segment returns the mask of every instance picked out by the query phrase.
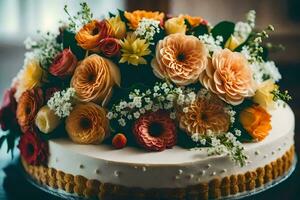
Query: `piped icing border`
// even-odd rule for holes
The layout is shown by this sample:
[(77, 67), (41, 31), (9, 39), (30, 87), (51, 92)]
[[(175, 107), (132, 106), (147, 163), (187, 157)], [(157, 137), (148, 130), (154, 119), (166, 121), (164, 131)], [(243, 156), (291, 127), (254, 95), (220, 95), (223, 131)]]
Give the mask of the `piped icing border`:
[(205, 182), (183, 188), (171, 188), (151, 189), (131, 188), (109, 183), (101, 183), (100, 181), (93, 179), (88, 179), (80, 175), (74, 175), (65, 173), (56, 169), (43, 166), (35, 166), (27, 164), (23, 159), (21, 159), (25, 170), (37, 183), (48, 186), (55, 189), (61, 189), (69, 193), (73, 193), (86, 198), (97, 197), (102, 200), (127, 199), (175, 199), (181, 200), (188, 199), (193, 199), (206, 200), (212, 198), (218, 198), (239, 193), (240, 192), (249, 191), (262, 186), (265, 184), (289, 171), (294, 159), (294, 145), (292, 145), (288, 151), (286, 151), (284, 155), (277, 159), (262, 167), (259, 167), (255, 170), (247, 172), (243, 174), (237, 174), (220, 178), (216, 178), (208, 182)]

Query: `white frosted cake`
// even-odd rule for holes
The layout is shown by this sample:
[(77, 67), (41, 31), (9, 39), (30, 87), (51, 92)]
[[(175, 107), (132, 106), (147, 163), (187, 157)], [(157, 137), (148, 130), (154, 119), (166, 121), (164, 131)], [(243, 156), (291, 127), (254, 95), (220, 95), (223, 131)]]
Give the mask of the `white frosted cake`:
[[(56, 139), (49, 142), (50, 157), (47, 168), (30, 166), (25, 165), (25, 169), (37, 180), (52, 187), (86, 196), (98, 194), (100, 199), (109, 199), (116, 194), (116, 199), (146, 197), (150, 193), (155, 199), (155, 193), (159, 198), (185, 199), (189, 197), (198, 197), (198, 199), (217, 198), (234, 194), (258, 188), (289, 171), (294, 158), (294, 115), (290, 108), (286, 107), (272, 112), (272, 130), (266, 139), (262, 142), (245, 144), (245, 151), (248, 156), (247, 164), (243, 167), (236, 165), (225, 155), (207, 157), (206, 147), (200, 150), (187, 150), (177, 146), (171, 149), (160, 152), (146, 153), (142, 150), (130, 147), (114, 151), (110, 145), (85, 145), (75, 144), (68, 139)], [(89, 192), (92, 187), (94, 192)]]

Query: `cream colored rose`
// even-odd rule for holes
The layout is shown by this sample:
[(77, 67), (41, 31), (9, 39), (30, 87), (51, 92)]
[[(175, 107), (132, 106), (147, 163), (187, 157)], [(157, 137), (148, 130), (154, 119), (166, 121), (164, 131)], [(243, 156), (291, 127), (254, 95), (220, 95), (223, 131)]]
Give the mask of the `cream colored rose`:
[(254, 95), (255, 87), (255, 82), (253, 78), (252, 72), (246, 59), (241, 53), (237, 52), (233, 52), (227, 49), (226, 49), (215, 52), (212, 57), (212, 58), (204, 72), (201, 74), (199, 79), (203, 86), (219, 96), (223, 100), (230, 104), (235, 105), (242, 103), (245, 97), (250, 97)]
[(46, 134), (50, 133), (56, 129), (59, 125), (61, 122), (60, 118), (47, 106), (43, 106), (38, 112), (35, 119), (35, 124), (41, 132)]
[(274, 96), (271, 92), (278, 88), (278, 86), (270, 79), (268, 80), (263, 82), (258, 88), (253, 98), (253, 101), (261, 106), (266, 109), (274, 109), (276, 105), (273, 99), (274, 97)]
[(173, 17), (175, 18), (171, 18), (167, 20), (166, 21), (164, 26), (165, 26), (166, 33), (169, 35), (169, 34), (180, 33), (185, 34), (186, 30), (186, 26), (184, 20), (184, 18), (180, 17)]
[(179, 33), (175, 33), (177, 34), (172, 34), (159, 41), (156, 47), (156, 55), (151, 64), (153, 69), (154, 74), (161, 79), (166, 79), (171, 81), (177, 85), (187, 85), (193, 83), (198, 80), (200, 73), (206, 69), (208, 52), (203, 43), (199, 39), (194, 36), (189, 35), (189, 36)]
[(119, 39), (123, 39), (126, 35), (126, 25), (121, 19), (119, 15), (118, 16), (112, 17), (107, 20), (111, 26), (114, 32), (114, 36)]

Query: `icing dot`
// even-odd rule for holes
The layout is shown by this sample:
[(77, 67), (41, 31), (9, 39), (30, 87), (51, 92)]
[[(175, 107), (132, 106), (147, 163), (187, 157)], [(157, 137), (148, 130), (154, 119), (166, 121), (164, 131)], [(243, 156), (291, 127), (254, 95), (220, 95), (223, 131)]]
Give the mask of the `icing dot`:
[(221, 171), (222, 173), (226, 173), (227, 171), (227, 169), (222, 169)]
[(181, 174), (179, 175), (183, 174), (183, 170), (179, 169), (178, 172), (178, 174)]
[(212, 172), (211, 175), (214, 176), (216, 175), (216, 172)]
[(206, 171), (204, 170), (203, 169), (200, 173), (202, 176), (205, 175)]
[(135, 169), (138, 169), (138, 166), (134, 166)]
[(100, 174), (100, 170), (98, 169), (96, 169), (95, 172), (96, 174)]
[(276, 152), (272, 151), (272, 155), (276, 154), (274, 153)]
[(247, 160), (247, 164), (251, 164), (253, 162), (249, 160), (248, 162)]
[(176, 175), (175, 178), (176, 180), (180, 179), (180, 176)]
[(194, 174), (192, 174), (188, 175), (189, 180), (190, 179), (193, 179), (194, 178)]
[(198, 178), (197, 181), (200, 182), (201, 182), (201, 178)]
[(267, 158), (267, 155), (264, 155), (264, 158)]
[(281, 148), (279, 146), (278, 151), (281, 151)]
[(147, 169), (144, 165), (142, 168), (143, 173), (144, 172), (148, 170)]
[(255, 155), (259, 155), (260, 153), (257, 149), (255, 152)]
[(120, 172), (116, 170), (115, 172), (114, 170), (114, 176), (119, 177), (120, 176)]
[(55, 162), (57, 163), (58, 162), (58, 158), (55, 158)]
[(79, 166), (80, 169), (83, 169), (84, 167), (83, 163), (82, 165), (81, 163)]
[(211, 164), (207, 164), (207, 168), (210, 168), (211, 166)]

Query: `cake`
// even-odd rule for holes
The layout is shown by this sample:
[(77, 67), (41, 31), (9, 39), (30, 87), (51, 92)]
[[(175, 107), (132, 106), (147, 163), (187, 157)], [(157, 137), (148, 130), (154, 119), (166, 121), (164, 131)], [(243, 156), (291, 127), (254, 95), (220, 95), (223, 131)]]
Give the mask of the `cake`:
[(272, 25), (260, 31), (255, 28), (255, 11), (249, 11), (245, 21), (235, 22), (223, 21), (213, 26), (201, 17), (188, 15), (168, 16), (161, 12), (138, 10), (131, 12), (119, 10), (116, 14), (111, 13), (102, 19), (96, 19), (86, 3), (80, 3), (81, 9), (74, 16), (66, 5), (64, 9), (69, 20), (61, 25), (58, 33), (44, 33), (39, 40), (26, 39), (25, 44), (29, 50), (25, 56), (24, 66), (12, 82), (11, 88), (6, 91), (0, 113), (1, 129), (5, 131), (0, 141), (8, 140), (8, 152), (14, 148), (14, 140), (19, 137), (20, 160), (27, 178), (34, 184), (47, 191), (70, 198), (127, 199), (216, 199), (251, 194), (285, 178), (292, 171), (296, 161), (294, 155), (294, 114), (286, 102), (291, 99), (287, 91), (282, 92), (277, 83), (281, 76), (273, 61), (268, 60), (268, 53), (274, 46), (264, 41), (274, 29)]

